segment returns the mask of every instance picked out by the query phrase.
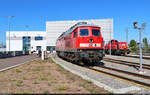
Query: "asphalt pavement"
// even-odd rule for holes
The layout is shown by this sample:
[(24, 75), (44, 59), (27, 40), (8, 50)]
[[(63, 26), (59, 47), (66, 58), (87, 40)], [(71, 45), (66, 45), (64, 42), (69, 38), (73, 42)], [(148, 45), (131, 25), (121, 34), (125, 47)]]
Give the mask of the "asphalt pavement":
[(13, 67), (20, 65), (33, 60), (40, 59), (37, 55), (33, 54), (29, 55), (21, 56), (6, 58), (1, 58), (0, 61), (0, 71), (1, 71), (12, 68)]

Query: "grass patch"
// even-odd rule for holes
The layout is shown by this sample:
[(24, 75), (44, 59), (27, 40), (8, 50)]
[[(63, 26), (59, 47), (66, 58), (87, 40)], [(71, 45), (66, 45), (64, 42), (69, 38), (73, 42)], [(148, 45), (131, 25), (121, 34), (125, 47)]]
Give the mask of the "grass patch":
[(40, 76), (40, 80), (48, 80), (48, 76), (44, 75), (42, 76)]
[(32, 94), (33, 93), (32, 89), (33, 88), (24, 90), (22, 94)]
[(92, 93), (93, 91), (94, 93), (94, 88), (92, 87), (87, 87), (86, 89)]
[[(53, 93), (60, 93), (65, 92), (70, 93), (93, 93), (97, 91), (99, 91), (101, 93), (103, 92), (96, 87), (96, 88), (93, 88), (92, 81), (88, 80), (86, 81), (81, 78), (80, 77), (73, 74), (66, 70), (60, 65), (53, 63), (53, 60), (49, 58), (44, 61), (40, 60), (30, 62), (31, 64), (24, 65), (14, 68), (8, 72), (8, 75), (6, 72), (2, 72), (1, 75), (2, 76), (0, 84), (1, 84), (1, 91), (8, 93), (14, 93), (14, 92), (18, 94), (21, 93), (25, 94), (40, 93), (49, 94), (50, 92)], [(82, 87), (78, 85), (81, 84), (82, 86)], [(6, 83), (8, 84), (10, 85), (6, 85)], [(27, 86), (26, 84), (27, 82)], [(94, 89), (94, 91), (92, 90)], [(46, 62), (48, 63), (45, 63)], [(51, 64), (52, 63), (54, 64)]]
[(98, 90), (97, 90), (91, 93), (97, 94), (100, 94), (102, 92)]
[(21, 70), (17, 69), (16, 70), (17, 73), (22, 72)]
[(51, 84), (52, 83), (48, 82), (48, 86), (51, 86)]
[(110, 91), (109, 94), (113, 94), (113, 91)]
[(35, 81), (31, 84), (39, 84), (39, 82)]
[(36, 60), (33, 62), (37, 63), (41, 63), (39, 64), (50, 62), (51, 63), (55, 63), (51, 58), (47, 58), (43, 60), (39, 59), (41, 60)]
[(51, 75), (51, 72), (48, 72), (47, 75)]
[(20, 87), (20, 85), (21, 87), (23, 82), (24, 81), (20, 80), (16, 82), (16, 86)]
[(64, 84), (60, 85), (57, 89), (56, 87), (57, 91), (61, 91), (69, 89), (68, 88), (66, 84)]
[(62, 73), (64, 73), (65, 69), (61, 66), (58, 64), (56, 64), (58, 67), (56, 70)]
[(23, 75), (22, 80), (26, 80), (26, 79)]
[(78, 85), (84, 88), (86, 88), (86, 84), (87, 83), (83, 82)]
[(75, 82), (75, 80), (72, 76), (70, 79), (72, 82)]
[(50, 57), (49, 60), (50, 63), (55, 63)]
[(42, 93), (46, 94), (49, 94), (49, 91), (47, 90)]
[(51, 83), (55, 84), (56, 82), (57, 84), (57, 80), (52, 80)]
[(89, 84), (90, 84), (94, 83), (90, 80), (87, 80), (85, 81)]
[(40, 68), (42, 67), (38, 66), (34, 68), (33, 71), (40, 71), (42, 69)]
[(16, 81), (14, 78), (12, 81)]

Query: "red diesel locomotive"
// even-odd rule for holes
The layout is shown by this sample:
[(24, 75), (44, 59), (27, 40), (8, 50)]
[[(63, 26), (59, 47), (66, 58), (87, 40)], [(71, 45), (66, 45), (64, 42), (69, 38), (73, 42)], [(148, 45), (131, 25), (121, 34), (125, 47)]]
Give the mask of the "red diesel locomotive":
[(68, 60), (72, 62), (81, 62), (89, 64), (92, 63), (96, 63), (103, 59), (104, 54), (103, 49), (103, 36), (102, 38), (100, 27), (97, 26), (92, 24), (88, 24), (85, 22), (79, 22), (73, 26), (67, 31), (61, 34), (58, 38), (56, 42), (56, 51), (58, 56)]
[[(130, 49), (128, 47), (126, 42), (119, 42), (116, 40), (111, 40), (111, 54), (118, 55), (122, 55), (129, 54), (130, 53)], [(106, 44), (105, 47), (105, 53), (108, 54), (109, 54), (110, 50), (110, 42)]]

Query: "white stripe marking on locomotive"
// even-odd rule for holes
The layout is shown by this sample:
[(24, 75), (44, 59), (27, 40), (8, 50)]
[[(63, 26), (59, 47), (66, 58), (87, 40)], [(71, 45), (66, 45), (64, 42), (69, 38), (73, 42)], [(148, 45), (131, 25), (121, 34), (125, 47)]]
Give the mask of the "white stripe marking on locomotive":
[[(90, 47), (90, 44), (88, 43), (80, 43), (80, 47)], [(100, 42), (99, 44), (94, 43), (93, 42), (92, 47), (101, 47), (101, 46)]]
[(89, 44), (85, 43), (82, 43), (81, 45), (80, 43), (80, 47), (89, 47)]

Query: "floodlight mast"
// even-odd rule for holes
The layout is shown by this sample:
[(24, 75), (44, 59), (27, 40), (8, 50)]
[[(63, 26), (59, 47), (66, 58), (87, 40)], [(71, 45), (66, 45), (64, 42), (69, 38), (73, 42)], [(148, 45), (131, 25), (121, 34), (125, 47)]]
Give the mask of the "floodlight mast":
[(8, 26), (9, 38), (9, 52), (10, 50), (10, 19), (16, 16), (6, 16), (8, 19)]
[(142, 40), (142, 29), (145, 29), (146, 25), (146, 23), (142, 23), (141, 27), (138, 27), (138, 22), (133, 22), (134, 28), (134, 29), (138, 29), (139, 31), (139, 43), (140, 57), (140, 66), (139, 71), (141, 72), (142, 71), (143, 73), (142, 64), (142, 42), (141, 44)]

